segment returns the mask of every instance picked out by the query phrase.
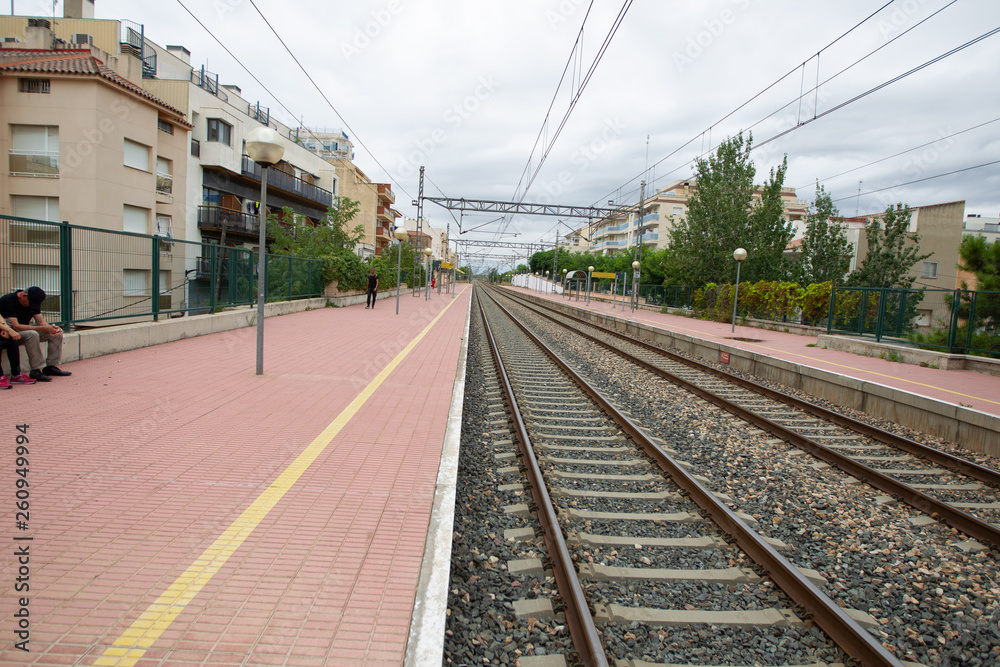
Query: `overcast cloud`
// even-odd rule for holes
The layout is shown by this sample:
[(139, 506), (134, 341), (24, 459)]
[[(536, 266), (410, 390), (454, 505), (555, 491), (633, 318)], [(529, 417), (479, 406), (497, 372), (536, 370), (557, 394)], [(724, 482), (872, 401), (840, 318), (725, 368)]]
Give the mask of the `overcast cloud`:
[[(635, 0), (524, 201), (582, 205), (637, 201), (641, 178), (660, 187), (691, 174), (693, 159), (732, 133), (751, 128), (758, 144), (1000, 26), (1000, 2), (993, 0), (898, 0), (816, 57), (817, 52), (884, 5), (884, 1), (844, 0)], [(254, 0), (349, 125), (359, 164), (375, 181), (393, 181), (399, 210), (413, 218), (419, 165), (426, 166), (425, 195), (511, 201), (588, 8), (589, 0), (388, 0), (363, 3), (310, 0)], [(905, 183), (1000, 159), (1000, 121), (947, 139), (952, 134), (1000, 118), (1000, 37), (999, 33), (754, 150), (759, 182), (785, 153), (790, 161), (786, 184), (797, 188), (800, 199), (813, 200), (815, 180), (820, 178), (844, 214), (875, 212), (898, 200), (916, 206), (965, 199), (967, 213), (1000, 216), (1000, 164), (909, 185)], [(343, 123), (291, 59), (248, 0), (209, 0), (184, 3), (307, 126), (341, 127)], [(147, 36), (159, 44), (182, 44), (192, 52), (192, 65), (205, 65), (289, 124), (296, 122), (174, 1), (97, 0), (98, 18), (125, 18), (144, 24)], [(555, 103), (546, 137), (550, 139), (623, 4), (617, 0), (595, 0), (586, 24), (582, 52)], [(557, 223), (554, 218), (515, 217), (504, 240), (551, 243)], [(937, 15), (797, 102), (797, 97), (940, 10)], [(447, 211), (428, 203), (424, 215), (441, 228), (452, 218)], [(18, 13), (51, 12), (51, 3), (17, 1)], [(462, 238), (493, 239), (499, 227), (493, 223)], [(725, 120), (720, 119), (794, 69), (791, 75)], [(465, 215), (463, 229), (489, 221), (490, 215)], [(927, 147), (867, 166), (871, 162), (929, 143)]]

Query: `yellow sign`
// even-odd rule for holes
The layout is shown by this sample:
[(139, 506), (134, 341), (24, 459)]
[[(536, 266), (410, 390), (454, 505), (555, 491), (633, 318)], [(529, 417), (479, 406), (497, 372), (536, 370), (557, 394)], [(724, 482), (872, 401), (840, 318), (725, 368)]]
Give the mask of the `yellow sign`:
[(594, 272), (590, 275), (594, 278), (614, 279), (617, 275), (615, 273), (599, 272)]
[(442, 262), (441, 267), (445, 269), (453, 269), (454, 267), (453, 263), (443, 263)]

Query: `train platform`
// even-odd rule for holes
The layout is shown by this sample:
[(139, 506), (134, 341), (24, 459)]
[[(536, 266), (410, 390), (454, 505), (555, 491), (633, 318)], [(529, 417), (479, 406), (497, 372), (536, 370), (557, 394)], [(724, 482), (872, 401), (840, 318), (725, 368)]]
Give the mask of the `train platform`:
[(874, 356), (869, 357), (817, 346), (817, 336), (802, 335), (737, 324), (733, 333), (731, 324), (697, 319), (645, 309), (633, 312), (626, 306), (623, 312), (620, 298), (616, 309), (611, 302), (593, 299), (588, 306), (584, 300), (571, 300), (566, 296), (513, 287), (517, 291), (628, 320), (698, 338), (717, 341), (726, 345), (868, 382), (876, 383), (950, 404), (966, 406), (989, 415), (1000, 416), (1000, 377), (967, 370), (946, 370), (896, 362)]
[(434, 292), (430, 300), (404, 294), (396, 316), (394, 299), (379, 300), (377, 307), (325, 308), (265, 319), (264, 376), (255, 376), (255, 327), (212, 334), (64, 364), (72, 376), (0, 392), (6, 431), (3, 581), (1, 665), (374, 665), (431, 664), (442, 640), (449, 559), (428, 537), (429, 529), (450, 538), (451, 521), (435, 526), (435, 504), (446, 506), (448, 467), (456, 467), (470, 287), (459, 284), (456, 297)]

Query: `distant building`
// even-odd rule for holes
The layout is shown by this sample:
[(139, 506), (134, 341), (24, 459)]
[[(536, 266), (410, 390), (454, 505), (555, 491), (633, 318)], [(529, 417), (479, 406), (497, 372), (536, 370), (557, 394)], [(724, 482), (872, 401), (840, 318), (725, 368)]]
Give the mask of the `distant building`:
[[(971, 235), (984, 237), (988, 245), (1000, 241), (1000, 217), (984, 217), (979, 214), (968, 214), (965, 219), (964, 227), (962, 231), (963, 237)], [(960, 288), (964, 282), (970, 289), (976, 289), (977, 281), (976, 275), (967, 271), (959, 270), (956, 287)]]
[[(610, 216), (593, 225), (589, 251), (594, 254), (610, 255), (622, 251), (629, 250), (633, 252), (640, 239), (644, 248), (661, 249), (669, 246), (669, 231), (680, 221), (686, 218), (689, 199), (698, 188), (694, 178), (678, 180), (648, 195), (644, 201), (641, 214), (638, 210), (638, 203), (624, 206), (619, 214)], [(809, 206), (798, 200), (794, 188), (782, 188), (781, 195), (785, 211), (785, 220), (794, 226), (798, 226), (805, 217)], [(759, 187), (754, 194), (755, 201), (761, 196), (762, 191)]]

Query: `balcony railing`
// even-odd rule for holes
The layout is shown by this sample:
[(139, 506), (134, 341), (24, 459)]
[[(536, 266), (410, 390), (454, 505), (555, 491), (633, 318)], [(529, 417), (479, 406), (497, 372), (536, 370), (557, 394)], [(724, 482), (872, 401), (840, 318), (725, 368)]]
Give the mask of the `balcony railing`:
[(210, 229), (257, 236), (259, 233), (259, 216), (232, 209), (228, 209), (216, 206), (199, 206), (198, 211), (198, 225), (200, 229)]
[[(293, 176), (273, 169), (268, 172), (268, 186), (291, 193), (321, 204), (325, 207), (333, 205), (333, 193)], [(262, 175), (261, 166), (256, 163), (247, 155), (242, 155), (242, 173), (259, 181)]]
[(390, 204), (395, 203), (395, 193), (391, 190), (391, 186), (388, 184), (378, 184), (378, 193), (379, 197), (389, 202)]
[(53, 178), (59, 178), (59, 152), (25, 151), (11, 149), (9, 153), (9, 171), (11, 175)]

